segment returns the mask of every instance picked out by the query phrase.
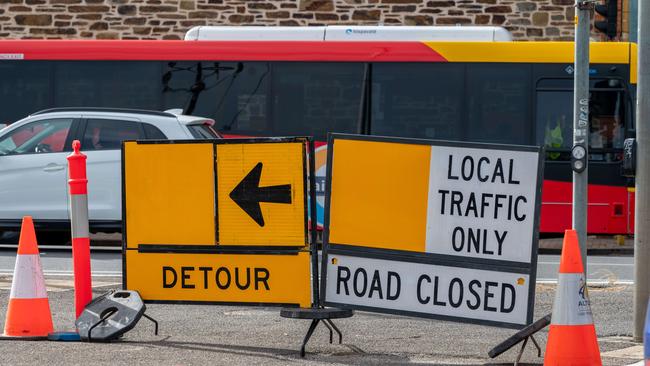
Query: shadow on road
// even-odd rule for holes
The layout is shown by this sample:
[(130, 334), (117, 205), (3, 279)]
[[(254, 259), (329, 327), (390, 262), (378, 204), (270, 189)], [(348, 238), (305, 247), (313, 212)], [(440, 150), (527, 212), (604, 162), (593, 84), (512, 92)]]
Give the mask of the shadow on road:
[(147, 347), (158, 347), (184, 350), (221, 353), (228, 353), (234, 355), (256, 357), (284, 362), (293, 361), (299, 362), (311, 360), (325, 361), (337, 363), (360, 365), (403, 365), (410, 362), (409, 357), (403, 356), (384, 354), (369, 354), (355, 346), (351, 345), (340, 345), (332, 346), (332, 353), (316, 352), (309, 352), (309, 346), (308, 344), (307, 354), (304, 359), (299, 356), (299, 344), (296, 344), (296, 349), (287, 349), (251, 346), (224, 344), (201, 342), (170, 341), (168, 336), (158, 341), (124, 341), (125, 344), (136, 345)]

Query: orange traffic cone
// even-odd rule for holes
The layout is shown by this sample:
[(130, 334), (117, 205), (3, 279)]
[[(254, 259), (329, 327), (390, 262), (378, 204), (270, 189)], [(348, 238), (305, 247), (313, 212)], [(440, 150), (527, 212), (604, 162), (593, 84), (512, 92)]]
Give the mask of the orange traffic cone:
[(22, 224), (12, 285), (4, 330), (4, 335), (14, 337), (37, 337), (46, 336), (53, 331), (53, 326), (50, 308), (45, 285), (33, 222), (31, 216), (24, 216)]
[(544, 365), (571, 365), (575, 366), (588, 365), (602, 365), (595, 329), (592, 316), (577, 234), (575, 230), (566, 230), (564, 239), (559, 271), (559, 277), (546, 350)]

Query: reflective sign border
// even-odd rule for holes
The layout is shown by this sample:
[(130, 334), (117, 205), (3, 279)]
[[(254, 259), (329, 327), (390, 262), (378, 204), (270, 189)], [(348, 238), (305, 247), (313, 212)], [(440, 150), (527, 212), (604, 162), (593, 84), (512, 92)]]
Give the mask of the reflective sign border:
[[(544, 160), (544, 147), (448, 141), (347, 134), (329, 133), (328, 137), (327, 160), (327, 171), (325, 191), (325, 202), (323, 244), (321, 269), (320, 298), (322, 306), (331, 306), (340, 308), (408, 316), (454, 321), (464, 323), (494, 326), (506, 328), (520, 329), (533, 322), (539, 230)], [(466, 258), (458, 256), (362, 247), (349, 243), (329, 243), (329, 234), (333, 156), (335, 140), (349, 140), (373, 142), (399, 143), (403, 144), (469, 148), (499, 150), (521, 152), (533, 152), (538, 154), (538, 165), (535, 202), (531, 258), (530, 263), (495, 260), (480, 258)], [(481, 320), (433, 314), (426, 314), (390, 309), (360, 306), (340, 303), (328, 302), (326, 298), (328, 255), (337, 254), (368, 258), (380, 259), (478, 269), (525, 274), (529, 275), (528, 303), (526, 325), (486, 320)]]
[[(121, 182), (122, 204), (122, 288), (127, 289), (127, 275), (126, 250), (136, 250), (141, 253), (149, 252), (154, 253), (177, 253), (212, 254), (227, 253), (283, 255), (294, 254), (304, 250), (304, 247), (287, 247), (275, 246), (271, 248), (257, 245), (231, 247), (233, 246), (191, 246), (159, 244), (155, 245), (139, 243), (137, 249), (127, 249), (128, 240), (126, 203), (125, 144), (134, 142), (140, 145), (163, 144), (202, 144), (209, 143), (213, 144), (215, 184), (215, 201), (214, 208), (215, 230), (215, 238), (218, 243), (218, 211), (217, 178), (216, 153), (217, 145), (234, 144), (279, 143), (302, 143), (304, 147), (302, 150), (303, 170), (304, 224), (304, 231), (305, 245), (309, 245), (309, 234), (308, 227), (309, 223), (308, 194), (308, 173), (307, 150), (310, 145), (310, 137), (293, 137), (241, 138), (204, 139), (188, 140), (126, 140), (121, 143), (121, 171), (122, 177)], [(237, 305), (254, 306), (299, 306), (296, 304), (265, 303), (243, 302), (215, 302), (193, 301), (167, 301), (145, 300), (144, 303), (175, 304)]]

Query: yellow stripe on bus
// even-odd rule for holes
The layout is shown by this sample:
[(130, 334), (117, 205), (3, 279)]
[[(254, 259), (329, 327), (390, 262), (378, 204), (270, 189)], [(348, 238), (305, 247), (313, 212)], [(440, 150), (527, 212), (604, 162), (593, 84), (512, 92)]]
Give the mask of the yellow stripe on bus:
[[(488, 62), (521, 63), (574, 63), (574, 42), (425, 42), (425, 44), (451, 62)], [(619, 43), (593, 42), (590, 46), (590, 63), (599, 63), (626, 64), (630, 63), (630, 43), (623, 42)]]
[(630, 43), (630, 78), (630, 83), (633, 84), (637, 84), (638, 68), (637, 70), (638, 54), (638, 48), (636, 43)]

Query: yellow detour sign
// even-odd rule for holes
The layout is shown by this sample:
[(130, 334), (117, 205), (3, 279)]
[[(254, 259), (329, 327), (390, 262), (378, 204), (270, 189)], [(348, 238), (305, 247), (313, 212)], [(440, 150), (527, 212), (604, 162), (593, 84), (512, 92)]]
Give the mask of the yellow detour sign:
[(331, 134), (329, 138), (327, 170), (322, 289), (322, 305), (516, 328), (532, 322), (536, 271), (543, 156), (539, 147), (496, 145), (384, 137)]
[(307, 165), (306, 158), (307, 138), (264, 138), (260, 139), (225, 139), (206, 141), (151, 141), (125, 142), (123, 148), (123, 202), (125, 229), (123, 234), (124, 248), (124, 281), (126, 288), (139, 291), (144, 301), (209, 302), (309, 305), (311, 295), (307, 227)]
[(304, 246), (307, 242), (306, 197), (306, 183), (305, 144), (295, 143), (222, 144), (216, 146), (218, 221), (219, 245), (275, 245), (284, 246), (291, 245)]
[(138, 291), (143, 299), (168, 302), (189, 302), (243, 303), (297, 305), (308, 308), (311, 300), (310, 285), (309, 252), (297, 252), (290, 254), (280, 254), (168, 253), (153, 253), (128, 250), (126, 254), (125, 283), (127, 289)]
[(186, 142), (162, 143), (126, 142), (124, 146), (124, 185), (128, 247), (135, 248), (139, 245), (154, 244), (177, 245), (225, 245), (303, 247), (308, 243), (306, 209), (306, 140), (293, 138), (268, 140), (217, 140), (213, 142)]
[(216, 244), (215, 233), (215, 202), (214, 147), (212, 143), (154, 144), (142, 144), (134, 142), (125, 142), (124, 147), (123, 171), (124, 187), (123, 205), (125, 212), (127, 247), (136, 250), (139, 244), (200, 245), (212, 246)]

